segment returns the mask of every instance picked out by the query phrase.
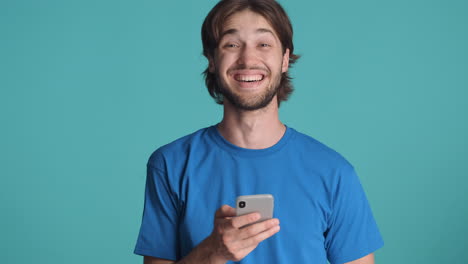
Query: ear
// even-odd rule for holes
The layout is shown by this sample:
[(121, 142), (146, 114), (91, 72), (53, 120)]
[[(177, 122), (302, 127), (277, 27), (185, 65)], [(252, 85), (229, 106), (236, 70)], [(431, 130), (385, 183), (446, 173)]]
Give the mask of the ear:
[(290, 53), (289, 49), (286, 49), (284, 55), (283, 54), (282, 69), (282, 73), (284, 73), (288, 71), (289, 65), (289, 57)]
[(210, 57), (206, 59), (208, 59), (208, 71), (211, 73), (215, 73), (215, 68), (216, 68), (215, 66), (214, 59)]
[(208, 70), (210, 73), (214, 73), (215, 71), (214, 62), (213, 64), (212, 60), (209, 60)]

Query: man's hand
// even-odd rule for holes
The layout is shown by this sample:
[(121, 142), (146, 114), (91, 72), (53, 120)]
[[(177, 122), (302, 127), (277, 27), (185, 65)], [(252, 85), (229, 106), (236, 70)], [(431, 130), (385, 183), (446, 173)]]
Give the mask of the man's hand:
[(256, 213), (240, 216), (236, 216), (235, 209), (227, 205), (223, 205), (215, 214), (214, 227), (212, 234), (207, 238), (207, 242), (209, 241), (210, 246), (214, 251), (212, 256), (216, 261), (216, 263), (224, 263), (230, 260), (235, 261), (239, 261), (242, 259), (255, 249), (259, 243), (275, 234), (280, 230), (279, 221), (278, 219), (271, 219), (258, 223), (252, 224), (260, 219), (260, 214)]
[[(226, 204), (216, 211), (213, 230), (211, 234), (195, 248), (183, 259), (176, 264), (197, 264), (201, 263), (218, 264), (223, 264), (230, 260), (235, 261), (239, 261), (256, 248), (259, 243), (277, 233), (280, 229), (278, 219), (271, 219), (258, 223), (252, 224), (260, 219), (260, 214), (254, 213), (236, 217), (235, 209)], [(176, 263), (172, 261), (150, 257), (144, 257), (144, 263), (163, 264)]]

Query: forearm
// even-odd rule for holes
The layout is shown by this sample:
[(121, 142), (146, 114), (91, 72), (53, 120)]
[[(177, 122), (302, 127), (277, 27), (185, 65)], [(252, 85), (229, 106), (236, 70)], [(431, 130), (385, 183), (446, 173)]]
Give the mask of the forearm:
[(240, 261), (257, 247), (258, 244), (277, 233), (280, 229), (278, 219), (271, 219), (256, 223), (262, 216), (258, 213), (252, 213), (240, 216), (236, 216), (236, 210), (228, 205), (224, 205), (215, 212), (215, 218), (213, 232), (190, 252), (186, 257), (176, 262), (169, 260), (151, 258), (144, 258), (149, 260), (144, 264), (225, 264), (228, 260), (236, 261)]
[(197, 246), (185, 257), (179, 261), (174, 264), (197, 264), (201, 263), (212, 264), (224, 264), (228, 261), (216, 256), (217, 255), (212, 246), (214, 244), (209, 240), (213, 239), (209, 236)]

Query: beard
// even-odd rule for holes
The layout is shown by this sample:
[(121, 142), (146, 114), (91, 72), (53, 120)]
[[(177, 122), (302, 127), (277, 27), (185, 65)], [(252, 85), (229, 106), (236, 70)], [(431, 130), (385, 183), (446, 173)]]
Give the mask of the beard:
[(224, 100), (228, 100), (231, 104), (239, 110), (244, 111), (253, 111), (261, 109), (269, 105), (272, 100), (277, 94), (280, 87), (281, 74), (277, 74), (279, 75), (273, 76), (273, 82), (268, 86), (266, 90), (259, 94), (247, 97), (234, 93), (232, 89), (227, 88), (227, 84), (220, 81), (219, 75), (216, 76), (217, 84), (222, 95)]

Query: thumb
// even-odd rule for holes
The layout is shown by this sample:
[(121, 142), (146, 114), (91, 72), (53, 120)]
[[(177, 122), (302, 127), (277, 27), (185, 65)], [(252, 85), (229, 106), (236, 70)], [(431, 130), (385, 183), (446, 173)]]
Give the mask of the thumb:
[(236, 212), (235, 208), (232, 207), (228, 205), (223, 205), (223, 206), (219, 208), (216, 212), (215, 217), (218, 218), (232, 217), (236, 216)]

